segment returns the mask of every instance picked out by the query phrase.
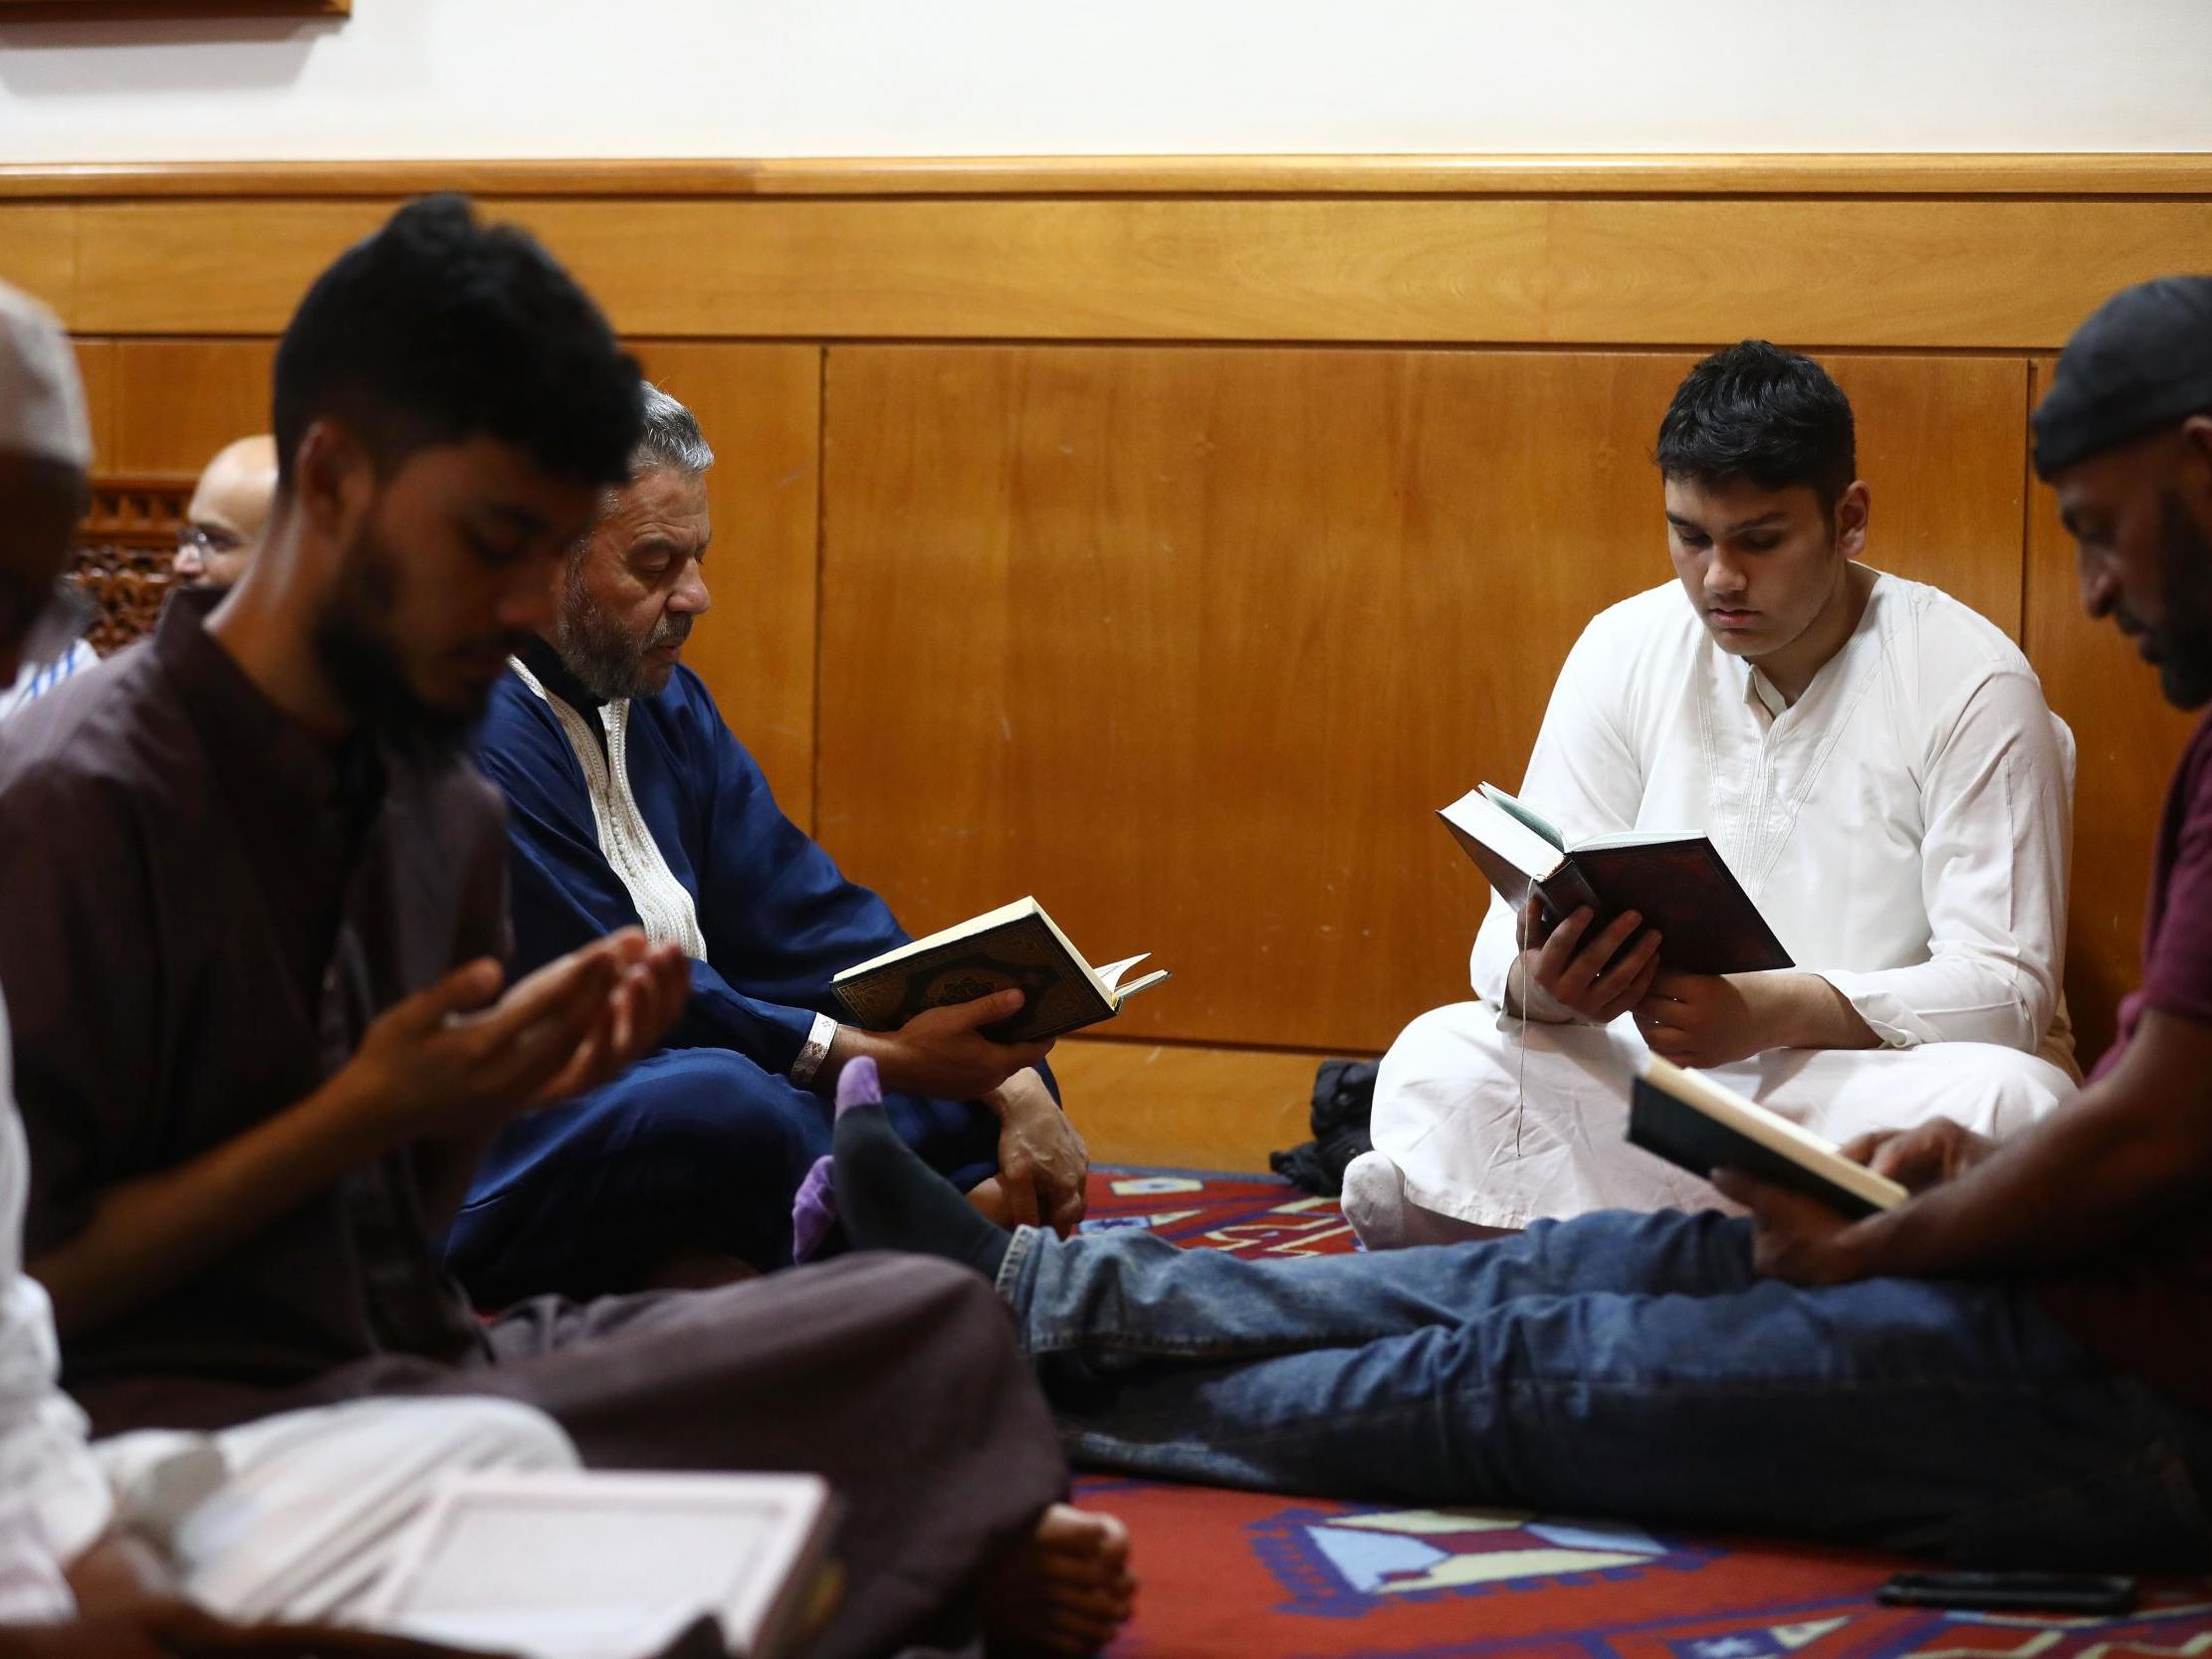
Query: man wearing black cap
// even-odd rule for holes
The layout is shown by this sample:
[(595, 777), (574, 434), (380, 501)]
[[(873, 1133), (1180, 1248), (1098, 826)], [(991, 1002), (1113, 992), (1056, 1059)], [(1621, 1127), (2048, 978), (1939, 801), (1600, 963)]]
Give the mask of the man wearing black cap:
[[(1062, 1241), (1025, 1227), (1008, 1240), (915, 1158), (882, 1119), (857, 1110), (835, 1132), (840, 1212), (860, 1247), (926, 1249), (989, 1275), (1011, 1310), (1077, 1460), (1143, 1472), (1433, 1504), (1474, 1502), (1822, 1537), (2011, 1564), (2202, 1569), (2212, 1532), (2212, 723), (2184, 758), (2159, 836), (2142, 987), (2123, 1012), (2121, 1040), (2083, 1093), (2001, 1145), (1943, 1120), (1847, 1148), (1913, 1192), (1893, 1211), (1851, 1223), (1816, 1201), (1722, 1169), (1714, 1180), (1752, 1215), (1600, 1212), (1496, 1241), (1300, 1262), (1245, 1261), (1123, 1231)], [(2081, 545), (2084, 607), (2139, 639), (2175, 704), (2212, 702), (2212, 277), (2154, 282), (2116, 297), (2076, 334), (2036, 421), (2037, 461)]]

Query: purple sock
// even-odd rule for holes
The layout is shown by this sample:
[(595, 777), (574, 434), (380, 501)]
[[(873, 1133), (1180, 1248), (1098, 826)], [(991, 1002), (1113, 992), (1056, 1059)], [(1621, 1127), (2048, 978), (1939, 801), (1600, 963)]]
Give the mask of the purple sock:
[[(837, 1217), (832, 1179), (833, 1158), (827, 1155), (817, 1158), (805, 1175), (792, 1203), (793, 1262), (804, 1263), (815, 1258), (835, 1225)], [(875, 1062), (863, 1056), (848, 1063), (838, 1077), (834, 1114), (839, 1118), (855, 1106), (880, 1105), (882, 1092)]]

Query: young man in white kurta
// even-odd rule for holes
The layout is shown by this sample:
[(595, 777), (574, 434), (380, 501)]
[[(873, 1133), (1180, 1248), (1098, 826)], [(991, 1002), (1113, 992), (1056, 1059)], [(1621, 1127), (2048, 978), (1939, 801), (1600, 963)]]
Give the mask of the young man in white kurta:
[[(1721, 1081), (1837, 1141), (1945, 1114), (1987, 1134), (2008, 1134), (2070, 1094), (2079, 1078), (2059, 1007), (2071, 823), (2071, 747), (2022, 652), (1992, 624), (1935, 588), (1846, 564), (1865, 608), (1792, 701), (1746, 655), (1728, 650), (1684, 578), (1619, 603), (1595, 618), (1569, 656), (1546, 714), (1519, 797), (1574, 840), (1631, 830), (1707, 834), (1798, 965), (1843, 998), (1857, 1047), (1774, 1047), (1707, 1068)], [(1603, 1024), (1577, 1021), (1533, 987), (1526, 1021), (1506, 986), (1521, 952), (1518, 910), (1495, 898), (1471, 953), (1473, 1001), (1432, 1010), (1402, 1032), (1382, 1066), (1372, 1123), (1376, 1149), (1346, 1173), (1346, 1211), (1371, 1246), (1432, 1242), (1606, 1208), (1709, 1207), (1712, 1188), (1624, 1141), (1627, 1085), (1649, 1049), (1639, 1021), (1665, 1015), (1652, 1000)]]

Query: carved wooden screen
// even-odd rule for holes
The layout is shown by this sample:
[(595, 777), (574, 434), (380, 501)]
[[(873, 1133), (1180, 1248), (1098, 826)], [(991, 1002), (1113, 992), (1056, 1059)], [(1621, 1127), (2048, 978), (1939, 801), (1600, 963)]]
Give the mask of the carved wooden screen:
[(137, 477), (108, 476), (93, 479), (93, 506), (80, 526), (72, 574), (92, 594), (98, 610), (86, 638), (104, 656), (148, 634), (174, 581), (172, 570), (176, 539), (195, 481), (189, 476), (162, 475)]

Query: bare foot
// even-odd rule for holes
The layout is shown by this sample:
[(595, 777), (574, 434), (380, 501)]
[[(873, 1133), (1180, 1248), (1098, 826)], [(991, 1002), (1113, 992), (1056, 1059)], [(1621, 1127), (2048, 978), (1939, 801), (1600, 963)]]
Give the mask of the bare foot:
[(995, 1655), (1033, 1654), (1090, 1655), (1103, 1649), (1130, 1616), (1136, 1584), (1129, 1568), (1129, 1540), (1125, 1526), (1115, 1517), (1056, 1504), (1045, 1512), (1031, 1538), (989, 1576), (983, 1593), (983, 1613), (990, 1652)]

